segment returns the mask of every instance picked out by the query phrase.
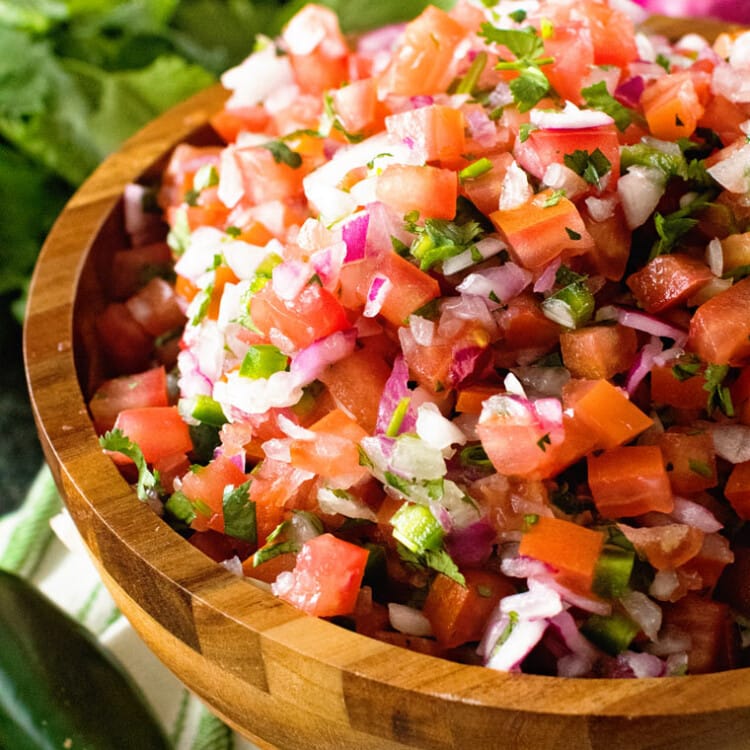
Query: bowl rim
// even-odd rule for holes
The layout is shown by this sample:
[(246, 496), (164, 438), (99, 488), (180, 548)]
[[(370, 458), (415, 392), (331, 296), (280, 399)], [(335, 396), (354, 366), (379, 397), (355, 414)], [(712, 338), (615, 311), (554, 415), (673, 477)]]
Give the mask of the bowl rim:
[[(84, 261), (107, 216), (114, 210), (127, 183), (138, 180), (159, 158), (205, 125), (227, 96), (218, 84), (187, 100), (147, 125), (100, 165), (72, 198), (56, 222), (43, 247), (31, 283), (24, 334), (24, 364), (38, 432), (57, 483), (79, 529), (85, 530), (91, 518), (121, 539), (131, 554), (146, 563), (152, 575), (172, 582), (183, 593), (247, 629), (249, 635), (269, 639), (303, 658), (332, 667), (380, 689), (405, 691), (458, 704), (534, 716), (643, 718), (654, 717), (715, 716), (718, 722), (750, 706), (750, 668), (700, 675), (622, 680), (607, 678), (566, 678), (501, 673), (482, 667), (464, 665), (410, 651), (348, 631), (337, 625), (305, 615), (245, 580), (238, 579), (184, 540), (144, 505), (99, 447), (77, 375), (74, 357), (73, 313)], [(228, 592), (248, 598), (244, 612), (226, 613), (222, 608)], [(93, 557), (97, 557), (97, 540), (89, 534), (84, 538)], [(254, 607), (266, 614), (273, 610), (272, 626), (254, 615)], [(298, 637), (304, 628), (305, 636), (301, 645)], [(127, 514), (134, 523), (122, 523)]]

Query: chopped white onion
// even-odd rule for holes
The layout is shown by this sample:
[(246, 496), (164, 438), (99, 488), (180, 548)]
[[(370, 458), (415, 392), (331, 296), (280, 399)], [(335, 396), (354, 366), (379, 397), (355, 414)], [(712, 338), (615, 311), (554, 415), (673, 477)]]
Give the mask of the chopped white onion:
[(706, 250), (706, 261), (712, 273), (716, 276), (721, 277), (723, 274), (723, 269), (724, 263), (722, 243), (718, 238), (713, 238), (708, 244)]
[(538, 128), (550, 130), (592, 128), (614, 124), (613, 117), (601, 111), (593, 109), (582, 110), (570, 101), (566, 101), (563, 110), (539, 109), (535, 108), (530, 111), (530, 123)]
[(750, 144), (746, 144), (737, 150), (733, 151), (730, 156), (721, 160), (707, 169), (708, 173), (723, 187), (730, 192), (738, 194), (743, 194), (750, 191)]
[(339, 514), (349, 518), (365, 519), (371, 521), (376, 521), (376, 515), (370, 507), (357, 499), (349, 493), (338, 491), (328, 487), (319, 487), (317, 494), (317, 498), (320, 509), (323, 513), (330, 514)]
[(507, 170), (503, 180), (499, 205), (499, 210), (511, 210), (520, 207), (530, 200), (533, 194), (533, 191), (529, 183), (527, 174), (516, 161), (513, 161)]
[(717, 520), (713, 513), (700, 503), (679, 496), (675, 496), (673, 509), (670, 514), (673, 519), (680, 523), (686, 524), (706, 533), (714, 533), (723, 528), (723, 524)]
[(399, 632), (418, 637), (427, 637), (432, 635), (432, 627), (430, 622), (423, 612), (415, 608), (392, 602), (388, 604), (389, 621), (392, 627)]
[(627, 613), (634, 622), (637, 623), (643, 632), (651, 641), (655, 641), (661, 628), (662, 618), (662, 610), (660, 606), (654, 602), (645, 594), (639, 591), (633, 591), (629, 592), (620, 598), (620, 602)]
[(715, 424), (712, 430), (712, 435), (715, 449), (718, 456), (733, 464), (741, 463), (750, 460), (750, 426), (739, 424)]
[(633, 166), (628, 169), (627, 173), (621, 176), (617, 183), (617, 189), (625, 215), (628, 226), (631, 230), (643, 225), (654, 211), (665, 190), (666, 183), (664, 175), (661, 171), (653, 168), (638, 166)]
[(419, 406), (417, 413), (416, 431), (419, 437), (432, 447), (442, 451), (455, 444), (462, 445), (466, 442), (466, 436), (448, 419), (444, 417), (436, 405), (428, 402)]
[(228, 109), (255, 105), (265, 100), (268, 95), (275, 91), (294, 83), (294, 76), (288, 56), (279, 56), (273, 44), (269, 44), (260, 50), (252, 54), (237, 66), (231, 68), (222, 74), (221, 81), (224, 88), (230, 90), (232, 94), (226, 105)]

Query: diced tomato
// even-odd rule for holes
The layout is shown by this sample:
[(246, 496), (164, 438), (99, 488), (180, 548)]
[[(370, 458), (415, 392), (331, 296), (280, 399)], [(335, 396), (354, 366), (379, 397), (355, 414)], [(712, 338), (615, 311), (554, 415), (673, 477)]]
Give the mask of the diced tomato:
[(473, 385), (458, 390), (456, 400), (455, 409), (459, 412), (471, 414), (480, 414), (482, 410), (482, 405), (485, 400), (491, 396), (496, 394), (502, 389), (498, 386), (482, 385)]
[(563, 400), (566, 410), (571, 408), (576, 419), (586, 425), (593, 435), (598, 448), (613, 448), (630, 441), (653, 424), (653, 420), (627, 398), (624, 392), (605, 380), (587, 381), (571, 380), (564, 386)]
[(182, 327), (186, 320), (185, 316), (178, 302), (177, 297), (172, 286), (162, 278), (155, 277), (126, 301), (125, 305), (132, 316), (151, 336), (157, 337)]
[(552, 130), (542, 129), (532, 130), (525, 141), (516, 143), (514, 154), (520, 165), (536, 177), (542, 180), (547, 166), (554, 163), (565, 164), (565, 155), (571, 155), (576, 151), (583, 151), (592, 155), (597, 149), (605, 156), (610, 165), (610, 170), (600, 177), (602, 189), (614, 190), (620, 173), (620, 148), (618, 132), (614, 125), (593, 128), (577, 129), (560, 129)]
[(168, 398), (166, 372), (162, 365), (140, 373), (119, 376), (104, 382), (98, 387), (89, 402), (89, 406), (97, 432), (101, 434), (113, 427), (117, 416), (121, 411), (132, 408), (164, 406), (168, 406)]
[(338, 403), (354, 416), (358, 423), (370, 434), (374, 433), (378, 414), (378, 405), (391, 370), (382, 356), (363, 348), (331, 365), (320, 375), (320, 379), (326, 386)]
[(147, 463), (157, 462), (162, 458), (176, 454), (190, 452), (193, 447), (188, 428), (175, 406), (163, 406), (161, 407), (147, 407), (126, 409), (120, 412), (115, 422), (114, 428), (119, 429), (133, 442), (139, 446)]
[(489, 571), (476, 569), (462, 570), (465, 580), (465, 586), (442, 574), (438, 574), (431, 585), (423, 607), (423, 613), (429, 620), (434, 634), (440, 645), (446, 648), (454, 648), (464, 643), (480, 640), (486, 626), (487, 621), (500, 599), (517, 592), (511, 581), (500, 574)]
[(658, 444), (661, 449), (673, 491), (677, 494), (689, 494), (701, 492), (716, 485), (718, 481), (715, 450), (710, 432), (695, 429), (674, 427), (661, 434), (658, 439)]
[(696, 353), (706, 363), (738, 365), (745, 363), (750, 354), (750, 316), (746, 313), (750, 306), (750, 278), (745, 278), (701, 305), (696, 310), (691, 320), (689, 333), (688, 348)]
[(282, 161), (277, 162), (269, 149), (258, 146), (238, 147), (232, 152), (242, 176), (244, 191), (247, 198), (254, 204), (261, 204), (271, 201), (288, 199), (303, 195), (302, 182), (305, 172), (303, 167), (292, 167)]
[(380, 313), (387, 321), (397, 326), (405, 325), (412, 313), (440, 295), (440, 287), (437, 280), (404, 258), (393, 252), (388, 252), (374, 259), (353, 262), (345, 265), (341, 272), (342, 298), (348, 308), (355, 308), (364, 304), (373, 278), (377, 272), (389, 280), (391, 284), (382, 302)]
[(360, 464), (359, 441), (368, 434), (360, 425), (339, 409), (334, 409), (315, 423), (309, 429), (318, 434), (314, 440), (300, 439), (292, 439), (290, 446), (290, 462), (295, 467), (327, 478), (352, 476), (352, 485), (367, 474), (367, 470)]
[(172, 269), (172, 253), (166, 242), (156, 242), (146, 245), (117, 251), (113, 254), (112, 259), (111, 273), (109, 277), (110, 290), (113, 300), (125, 300), (140, 289), (155, 275), (165, 275)]
[(460, 190), (461, 194), (468, 198), (483, 214), (488, 215), (499, 209), (499, 202), (503, 183), (507, 169), (513, 161), (513, 155), (509, 152), (503, 152), (499, 154), (491, 154), (486, 156), (492, 163), (492, 168), (478, 177), (461, 181)]
[(500, 474), (525, 478), (543, 478), (549, 475), (544, 470), (549, 459), (549, 454), (554, 452), (563, 437), (562, 430), (551, 430), (549, 426), (540, 420), (530, 406), (506, 395), (501, 403), (491, 413), (483, 415), (476, 427), (477, 434), (487, 455), (495, 468)]
[(391, 115), (385, 119), (386, 131), (400, 140), (408, 142), (414, 151), (422, 156), (424, 161), (447, 161), (458, 158), (465, 150), (464, 119), (461, 111), (445, 105), (430, 105)]
[(705, 388), (706, 382), (701, 371), (686, 380), (679, 380), (675, 375), (671, 364), (654, 366), (650, 371), (651, 393), (651, 400), (654, 404), (671, 406), (686, 409), (702, 410), (706, 408), (708, 394)]
[(453, 61), (455, 49), (467, 34), (463, 26), (443, 11), (433, 6), (428, 6), (420, 15), (406, 26), (401, 44), (396, 48), (390, 62), (382, 75), (378, 93), (382, 97), (389, 93), (397, 95), (408, 96), (437, 93), (446, 91), (454, 76), (455, 68)]
[(369, 77), (361, 80), (351, 82), (332, 92), (333, 107), (336, 115), (347, 132), (357, 134), (370, 129), (376, 122), (378, 111), (378, 106), (376, 85), (373, 78)]
[(344, 309), (332, 293), (320, 285), (312, 283), (304, 287), (300, 293), (292, 300), (281, 299), (276, 293), (270, 283), (252, 297), (250, 310), (254, 325), (268, 338), (274, 330), (286, 338), (295, 348), (302, 349), (316, 341), (338, 331), (348, 329), (350, 325)]
[(604, 544), (604, 532), (586, 528), (572, 522), (547, 516), (540, 516), (530, 524), (520, 540), (519, 553), (542, 561), (553, 567), (560, 582), (581, 593), (590, 593), (596, 566)]
[(451, 170), (428, 166), (418, 166), (391, 164), (377, 177), (376, 192), (377, 199), (392, 207), (398, 213), (404, 215), (415, 210), (422, 217), (452, 219), (456, 213), (456, 202), (458, 195), (458, 180), (457, 173)]
[(640, 555), (645, 556), (649, 563), (658, 570), (673, 570), (689, 561), (699, 553), (703, 543), (704, 533), (695, 527), (679, 523), (670, 523), (660, 526), (636, 528), (622, 524), (618, 526)]
[(529, 292), (523, 292), (508, 302), (506, 308), (498, 313), (497, 317), (502, 333), (502, 339), (497, 347), (503, 353), (499, 361), (507, 362), (510, 367), (518, 358), (520, 352), (531, 352), (539, 356), (548, 352), (557, 345), (561, 330), (561, 326), (544, 315), (537, 297)]
[(600, 455), (588, 455), (588, 484), (598, 511), (604, 518), (615, 518), (636, 516), (652, 511), (670, 512), (675, 504), (660, 448), (655, 445), (624, 446), (608, 449)]
[(623, 69), (630, 63), (638, 59), (638, 51), (635, 39), (635, 31), (633, 22), (627, 14), (610, 3), (603, 3), (598, 0), (584, 0), (584, 2), (572, 5), (578, 12), (586, 16), (594, 47), (594, 64), (598, 66), (613, 65)]
[(651, 133), (657, 138), (674, 141), (683, 138), (688, 138), (694, 133), (698, 123), (704, 112), (695, 83), (695, 78), (686, 72), (661, 77), (651, 82), (642, 94), (641, 103)]
[(227, 143), (234, 143), (241, 132), (263, 132), (270, 121), (270, 117), (266, 109), (261, 104), (221, 109), (209, 119), (210, 124), (220, 137)]
[(283, 599), (309, 615), (328, 617), (350, 614), (355, 607), (369, 552), (365, 549), (327, 533), (316, 537), (306, 542), (297, 556), (295, 567), (288, 575), (284, 574), (276, 580), (277, 594)]
[(554, 61), (543, 69), (554, 90), (564, 99), (579, 105), (585, 103), (581, 91), (584, 86), (584, 80), (594, 66), (594, 49), (591, 32), (587, 24), (582, 21), (569, 21), (565, 23), (553, 23), (550, 35), (544, 39), (545, 55), (551, 57)]
[(724, 489), (724, 495), (730, 503), (739, 517), (744, 520), (750, 520), (750, 461), (734, 464)]
[(621, 372), (627, 371), (632, 365), (635, 358), (638, 344), (635, 330), (618, 324), (614, 326), (602, 325), (594, 325), (568, 331), (563, 331), (560, 336), (560, 345), (563, 362), (573, 378), (594, 379), (608, 379)]
[(133, 317), (124, 303), (110, 303), (96, 319), (95, 323), (98, 340), (104, 354), (105, 361), (114, 373), (130, 373), (142, 371), (148, 368), (151, 363), (154, 339)]
[(746, 114), (741, 107), (720, 95), (715, 95), (710, 98), (701, 117), (698, 122), (698, 127), (711, 130), (717, 134), (724, 145), (728, 145), (745, 136), (741, 126), (746, 120)]
[(519, 264), (533, 271), (540, 269), (558, 257), (579, 255), (588, 251), (593, 247), (593, 240), (587, 231), (577, 208), (571, 201), (564, 197), (551, 201), (552, 190), (544, 190), (518, 208), (493, 211), (489, 217), (498, 230), (504, 235), (510, 247), (512, 254)]
[(237, 487), (245, 483), (249, 477), (231, 460), (223, 456), (218, 456), (205, 466), (194, 467), (183, 476), (181, 490), (183, 494), (195, 503), (196, 517), (191, 525), (195, 529), (203, 531), (209, 528), (220, 532), (224, 532), (223, 499), (224, 491), (228, 486)]
[(296, 554), (289, 552), (277, 555), (262, 563), (258, 566), (254, 565), (252, 556), (247, 557), (243, 562), (243, 573), (247, 576), (270, 584), (274, 582), (280, 573), (293, 570), (296, 562)]
[[(290, 49), (289, 56), (297, 83), (303, 92), (318, 95), (327, 90), (336, 88), (348, 77), (348, 49), (340, 29), (337, 15), (331, 9), (311, 2), (300, 9), (291, 19), (284, 29), (282, 34)], [(299, 39), (304, 34), (315, 42), (311, 49), (308, 40), (302, 43), (307, 49), (298, 51)]]
[(701, 580), (701, 588), (712, 591), (717, 584), (724, 571), (735, 560), (735, 554), (730, 546), (729, 540), (720, 533), (709, 533), (704, 535), (703, 542), (698, 553), (687, 562), (683, 564), (682, 568), (686, 573), (699, 575)]
[(595, 245), (581, 260), (593, 266), (593, 272), (599, 274), (612, 281), (620, 281), (624, 275), (630, 255), (631, 243), (631, 233), (627, 225), (622, 207), (617, 205), (611, 216), (596, 222), (587, 210), (582, 210), (581, 214), (586, 228), (593, 239)]
[(218, 320), (222, 296), (226, 285), (239, 283), (239, 279), (229, 266), (219, 265), (214, 272), (213, 286), (209, 303), (206, 313), (207, 318), (213, 320)]
[(642, 268), (629, 276), (626, 283), (633, 293), (640, 306), (649, 312), (654, 313), (673, 307), (686, 301), (702, 287), (715, 277), (703, 261), (681, 253), (673, 253), (656, 256)]
[(664, 608), (663, 626), (674, 628), (690, 637), (690, 645), (688, 649), (688, 673), (699, 674), (724, 670), (738, 665), (738, 640), (737, 630), (730, 612), (728, 605), (694, 593), (689, 593), (679, 601)]

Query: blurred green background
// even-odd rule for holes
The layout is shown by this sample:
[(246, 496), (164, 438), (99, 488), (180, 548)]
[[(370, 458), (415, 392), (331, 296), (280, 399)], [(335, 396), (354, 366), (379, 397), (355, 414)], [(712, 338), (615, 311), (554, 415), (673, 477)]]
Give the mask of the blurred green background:
[[(0, 346), (6, 366), (0, 370), (0, 513), (19, 505), (41, 462), (23, 375), (20, 325), (29, 278), (44, 238), (67, 199), (99, 162), (133, 132), (168, 107), (215, 81), (222, 71), (246, 57), (258, 32), (273, 36), (306, 0), (11, 0), (0, 0)], [(338, 12), (344, 32), (352, 33), (412, 18), (425, 6), (424, 0), (319, 0)], [(433, 4), (449, 7), (453, 0), (439, 0)]]

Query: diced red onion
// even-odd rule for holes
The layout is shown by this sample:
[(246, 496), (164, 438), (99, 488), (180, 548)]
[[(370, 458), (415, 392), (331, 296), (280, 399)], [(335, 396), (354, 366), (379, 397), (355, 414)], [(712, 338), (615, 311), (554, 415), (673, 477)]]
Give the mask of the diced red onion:
[(455, 530), (445, 538), (445, 547), (454, 562), (460, 567), (477, 567), (485, 564), (491, 555), (496, 536), (495, 529), (485, 521), (481, 520), (459, 530)]
[(365, 256), (370, 257), (375, 257), (387, 252), (392, 252), (392, 236), (409, 247), (415, 237), (405, 230), (403, 218), (398, 216), (395, 211), (381, 202), (370, 203), (366, 208), (370, 218), (366, 233)]
[[(409, 372), (403, 355), (399, 355), (394, 359), (393, 369), (386, 383), (379, 405), (375, 434), (384, 434), (389, 426), (394, 412), (402, 398), (411, 397), (411, 392), (408, 386)], [(402, 431), (410, 431), (416, 427), (416, 412), (410, 403), (401, 425)]]
[(347, 250), (344, 242), (340, 241), (329, 246), (316, 251), (310, 256), (310, 264), (325, 288), (332, 290), (337, 287), (341, 269)]
[(568, 610), (564, 610), (549, 620), (549, 627), (555, 630), (570, 654), (558, 658), (558, 676), (569, 677), (582, 677), (589, 674), (598, 657), (598, 653), (594, 646), (581, 634), (573, 617)]
[(562, 262), (562, 257), (557, 257), (545, 266), (541, 273), (535, 282), (533, 288), (533, 292), (542, 294), (552, 290), (556, 282), (557, 273)]
[(464, 327), (463, 321), (473, 321), (479, 324), (490, 334), (496, 330), (496, 323), (489, 307), (495, 308), (495, 304), (488, 299), (472, 295), (463, 294), (457, 297), (448, 298), (443, 303), (437, 330), (438, 335), (447, 338), (451, 338), (460, 332)]
[(741, 463), (750, 460), (750, 426), (741, 424), (715, 424), (712, 429), (712, 434), (714, 446), (717, 455), (723, 459), (733, 464)]
[(410, 101), (412, 105), (415, 109), (433, 105), (435, 101), (433, 96), (428, 95), (415, 95), (410, 97)]
[(536, 414), (543, 429), (548, 430), (554, 430), (562, 427), (563, 419), (563, 410), (561, 401), (557, 398), (551, 397), (539, 398), (533, 401), (533, 407)]
[(573, 591), (559, 582), (556, 578), (549, 576), (535, 579), (557, 592), (563, 601), (582, 610), (597, 614), (606, 615), (611, 614), (612, 608), (608, 602), (596, 599), (590, 598)]
[(645, 88), (645, 82), (642, 76), (634, 76), (625, 80), (616, 88), (614, 96), (622, 105), (634, 109), (638, 107), (642, 95)]
[(502, 304), (506, 304), (524, 290), (530, 283), (532, 279), (532, 273), (512, 262), (508, 262), (503, 265), (485, 269), (467, 275), (457, 288), (458, 292), (489, 298), (493, 295)]
[(643, 346), (637, 354), (636, 358), (627, 375), (625, 383), (625, 388), (630, 397), (634, 394), (640, 384), (650, 372), (653, 367), (656, 363), (656, 356), (663, 351), (663, 343), (656, 337), (652, 337), (650, 342)]
[(420, 637), (432, 636), (432, 627), (430, 622), (423, 612), (415, 608), (400, 604), (391, 602), (388, 606), (389, 622), (394, 629), (404, 634)]
[(352, 328), (336, 332), (316, 341), (296, 354), (290, 363), (290, 372), (297, 383), (302, 385), (311, 383), (320, 376), (327, 366), (336, 362), (350, 355), (354, 350), (356, 343), (356, 329)]
[(371, 57), (377, 53), (384, 51), (390, 52), (401, 36), (406, 25), (401, 23), (388, 25), (363, 34), (357, 38), (357, 52), (366, 57)]
[(448, 379), (451, 384), (456, 386), (461, 383), (473, 373), (480, 358), (485, 351), (485, 347), (475, 346), (465, 346), (453, 351), (448, 375)]
[(620, 602), (631, 619), (638, 624), (642, 631), (651, 641), (655, 641), (661, 628), (662, 620), (662, 610), (660, 606), (654, 602), (645, 594), (639, 591), (634, 590), (629, 592), (620, 598)]
[(613, 318), (623, 325), (659, 337), (671, 338), (678, 345), (683, 346), (687, 340), (686, 332), (650, 314), (635, 310), (623, 308), (618, 306), (611, 306), (606, 309), (607, 314), (611, 312)]
[(464, 112), (470, 137), (480, 145), (488, 148), (494, 146), (497, 139), (497, 129), (496, 125), (489, 117), (483, 107), (468, 107)]
[(670, 514), (672, 518), (678, 522), (689, 525), (706, 533), (713, 533), (719, 531), (723, 526), (709, 510), (703, 505), (697, 502), (679, 496), (675, 496), (673, 509)]
[(636, 652), (628, 650), (617, 655), (615, 667), (611, 676), (616, 677), (630, 677), (634, 678), (661, 677), (666, 674), (666, 664), (658, 657), (652, 654), (644, 652)]
[(372, 279), (367, 293), (365, 306), (363, 312), (364, 317), (374, 317), (379, 313), (386, 298), (393, 287), (393, 284), (389, 278), (377, 272)]
[(537, 578), (551, 574), (555, 571), (550, 566), (543, 562), (527, 556), (517, 555), (517, 548), (515, 553), (511, 555), (503, 555), (501, 561), (501, 570), (504, 575), (514, 578), (526, 578), (533, 577)]
[(370, 212), (364, 212), (357, 215), (352, 219), (344, 224), (342, 228), (342, 238), (346, 245), (346, 251), (345, 262), (350, 262), (363, 259), (365, 256), (365, 251), (368, 227), (370, 219)]
[(242, 563), (240, 559), (236, 554), (232, 557), (224, 560), (220, 563), (227, 571), (240, 578), (244, 578), (244, 573)]

